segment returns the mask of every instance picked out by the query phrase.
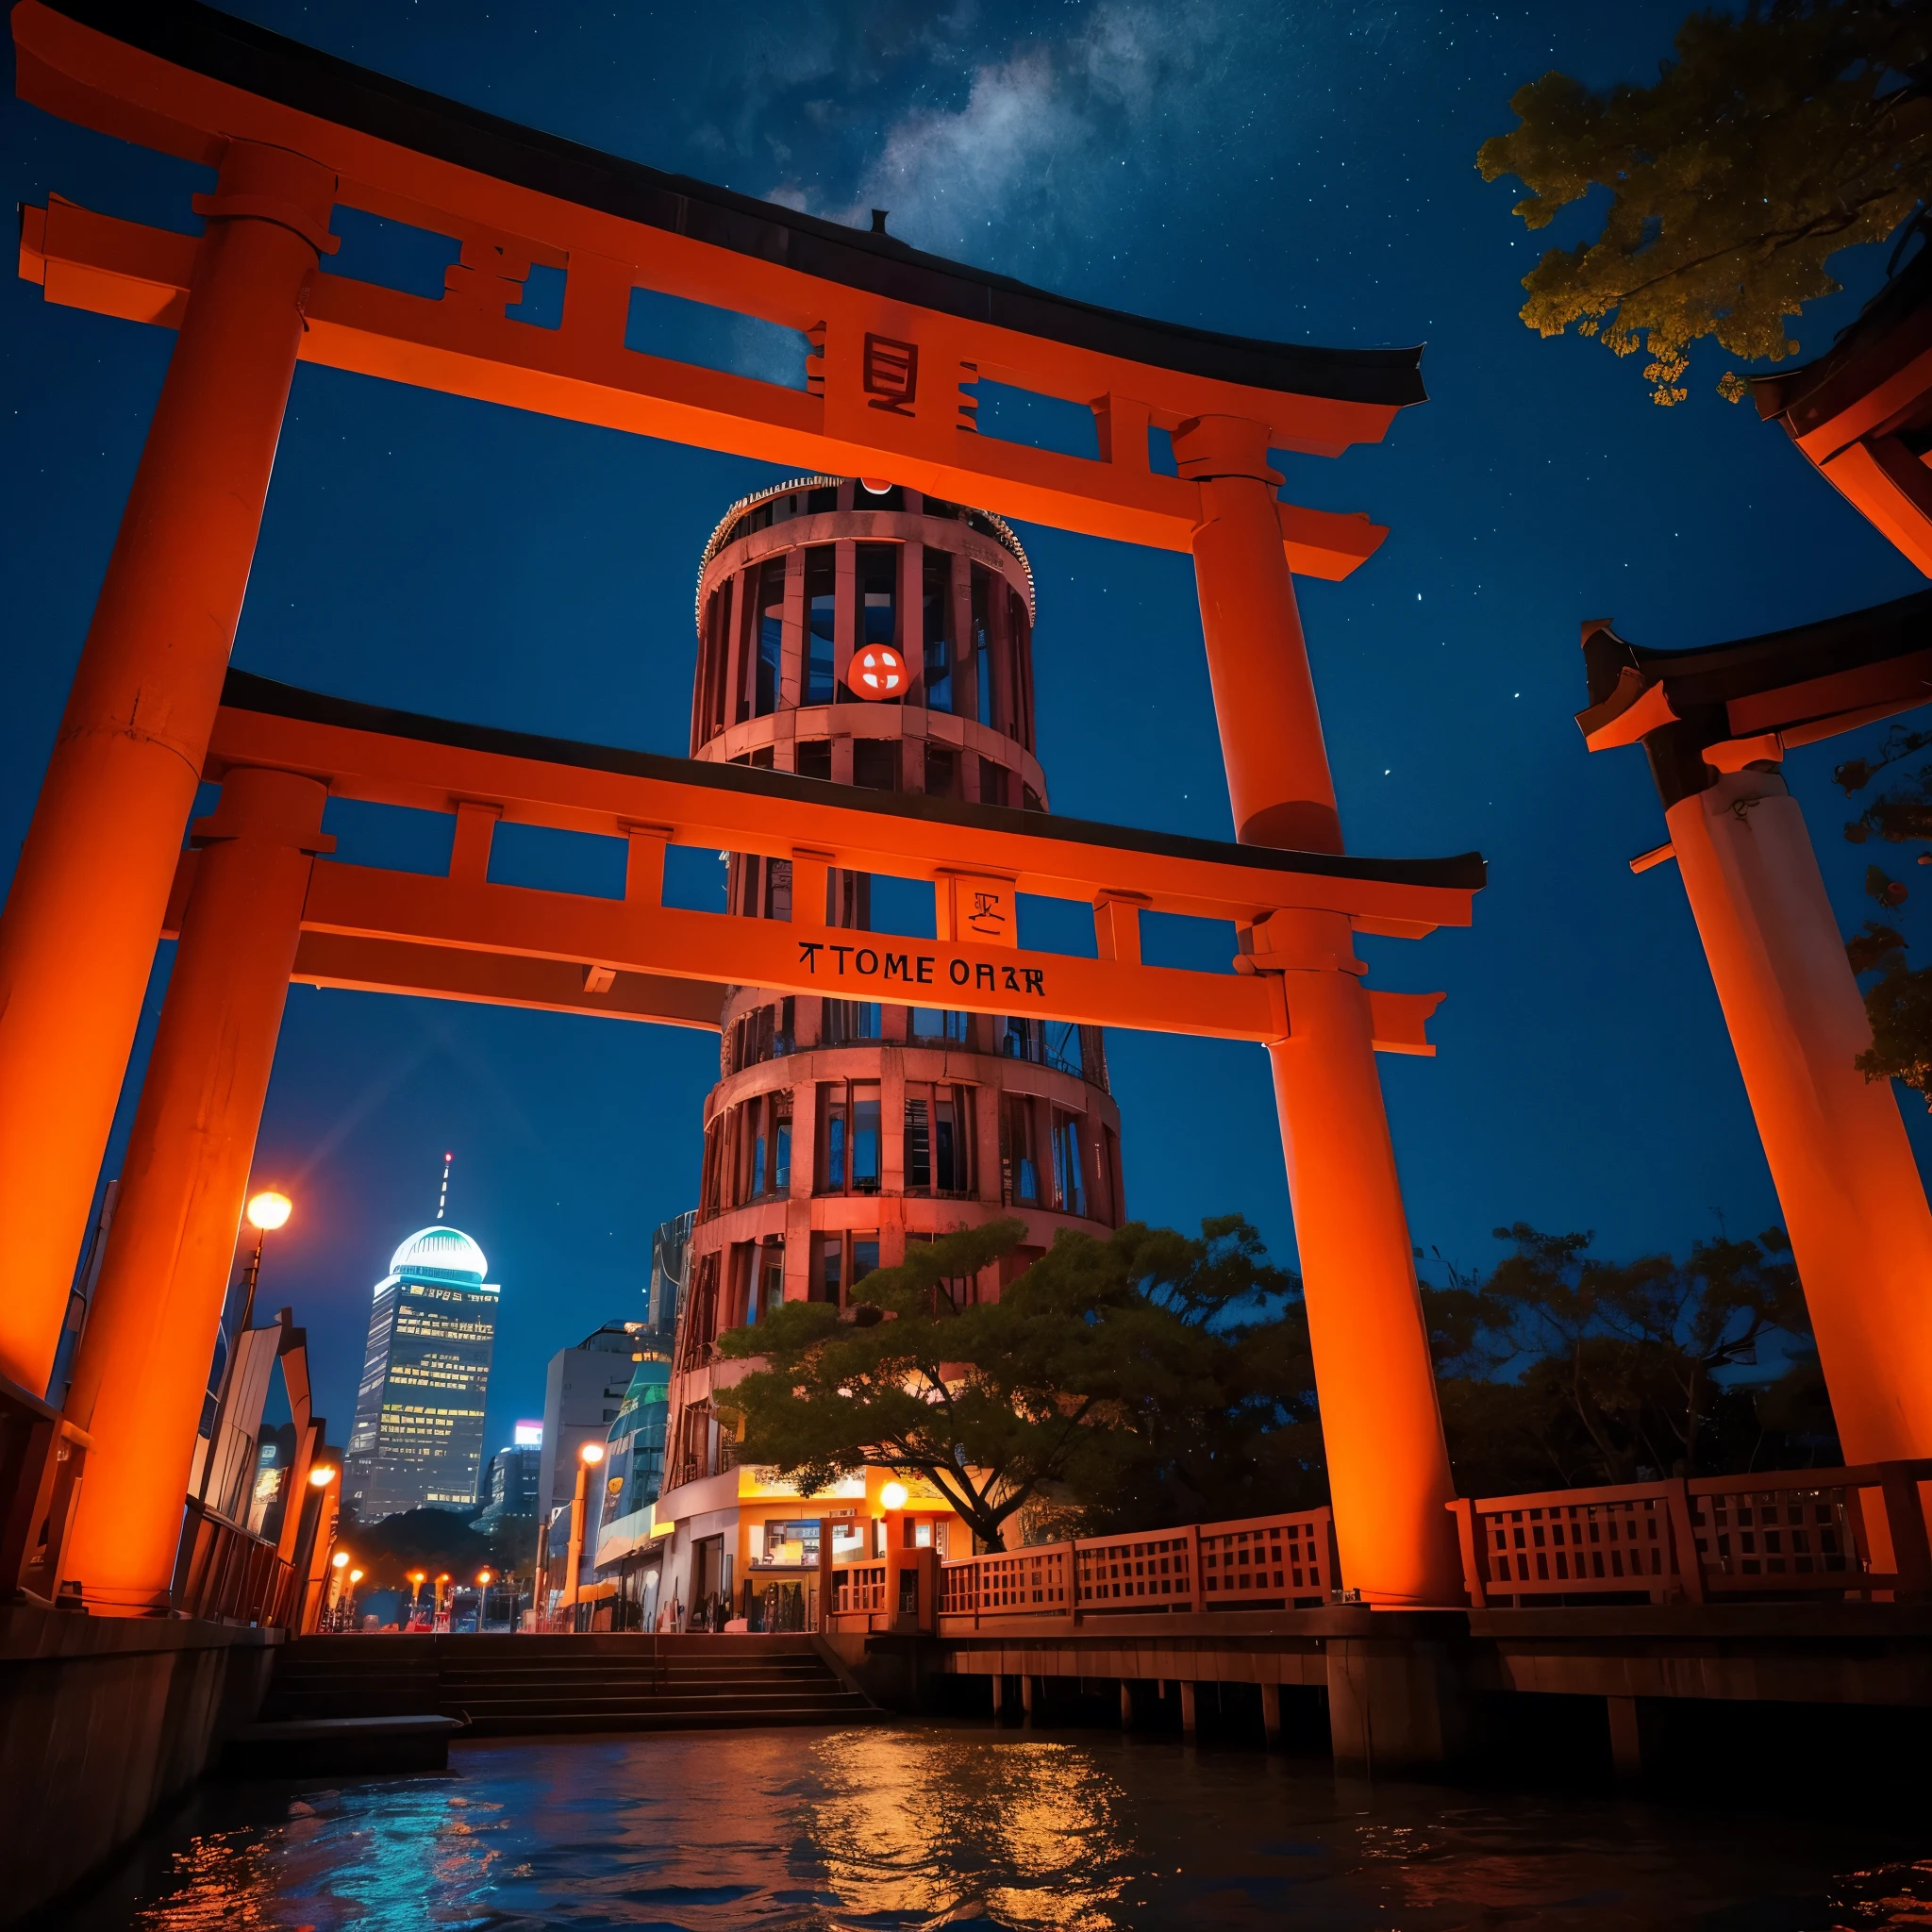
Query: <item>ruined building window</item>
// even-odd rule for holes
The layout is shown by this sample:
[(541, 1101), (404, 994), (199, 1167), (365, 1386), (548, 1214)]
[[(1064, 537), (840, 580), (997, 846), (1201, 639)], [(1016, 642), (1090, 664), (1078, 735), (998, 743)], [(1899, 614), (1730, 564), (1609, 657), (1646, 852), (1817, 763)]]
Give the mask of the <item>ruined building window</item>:
[(981, 724), (997, 729), (994, 664), (990, 611), (992, 587), (992, 575), (981, 565), (971, 565), (971, 659), (976, 692), (976, 718)]
[(882, 1010), (879, 1003), (826, 999), (824, 1004), (821, 1036), (821, 1044), (837, 1045), (881, 1039)]
[(895, 544), (863, 543), (855, 545), (857, 610), (859, 645), (874, 644), (898, 645), (897, 586), (902, 548)]
[(928, 550), (924, 553), (923, 572), (924, 658), (924, 701), (927, 708), (950, 713), (954, 708), (952, 665), (952, 558), (948, 552)]
[(831, 743), (829, 740), (799, 741), (796, 747), (796, 770), (799, 775), (829, 781), (832, 775)]
[(1088, 1211), (1082, 1169), (1080, 1143), (1081, 1117), (1054, 1108), (1052, 1112), (1052, 1148), (1057, 1206), (1064, 1212), (1085, 1218)]
[(971, 1015), (961, 1012), (916, 1008), (909, 1009), (908, 1027), (910, 1037), (915, 1040), (949, 1042), (966, 1045), (969, 1041)]
[(861, 738), (853, 740), (853, 782), (856, 786), (889, 791), (897, 791), (899, 743), (896, 740)]
[(1032, 1104), (1028, 1096), (1018, 1094), (1002, 1095), (1001, 1130), (1001, 1152), (1004, 1174), (1003, 1196), (1007, 1203), (1039, 1204), (1039, 1169), (1035, 1155)]
[(958, 794), (958, 756), (952, 748), (927, 741), (924, 760), (924, 790), (929, 796), (951, 797)]
[(1030, 724), (1032, 709), (1030, 645), (1030, 623), (1024, 599), (1008, 588), (1006, 658), (1009, 675), (1008, 690), (1003, 694), (1003, 725), (1008, 735), (1032, 749)]
[(980, 803), (1003, 806), (1008, 804), (1006, 769), (987, 758), (979, 757)]
[(931, 1153), (930, 1101), (924, 1097), (915, 1098), (909, 1092), (905, 1104), (904, 1146), (904, 1165), (905, 1186), (908, 1192), (929, 1191), (931, 1184)]
[(731, 1074), (775, 1058), (788, 1056), (795, 1050), (795, 998), (789, 996), (775, 1005), (764, 1005), (741, 1015), (734, 1024), (729, 1036), (730, 1046), (724, 1071)]
[(878, 1082), (827, 1082), (824, 1102), (825, 1113), (824, 1191), (829, 1192), (876, 1193), (880, 1178), (880, 1090)]
[(756, 1324), (783, 1305), (784, 1296), (784, 1252), (782, 1237), (769, 1237), (751, 1251), (751, 1300), (747, 1311), (747, 1323)]
[(761, 717), (776, 711), (782, 661), (785, 564), (781, 557), (765, 562), (758, 575), (757, 617), (757, 658), (755, 676), (754, 714)]
[(970, 1191), (966, 1154), (971, 1141), (971, 1090), (948, 1085), (931, 1086), (918, 1082), (908, 1086), (905, 1107), (904, 1182), (908, 1191), (963, 1196)]
[(807, 625), (807, 656), (802, 703), (808, 705), (831, 704), (835, 697), (839, 674), (836, 659), (836, 554), (833, 546), (817, 546), (806, 552), (805, 592)]
[(878, 1267), (879, 1244), (876, 1230), (853, 1233), (832, 1232), (815, 1237), (816, 1256), (810, 1297), (841, 1307), (850, 1300), (852, 1289)]

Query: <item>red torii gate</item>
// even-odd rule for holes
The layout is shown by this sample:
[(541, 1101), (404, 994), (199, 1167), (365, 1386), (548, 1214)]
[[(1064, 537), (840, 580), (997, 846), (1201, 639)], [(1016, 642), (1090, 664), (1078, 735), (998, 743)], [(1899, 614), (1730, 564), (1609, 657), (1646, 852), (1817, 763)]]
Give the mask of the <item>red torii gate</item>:
[[(216, 716), (294, 363), (304, 358), (555, 415), (826, 471), (869, 474), (1064, 528), (1191, 552), (1238, 839), (1288, 851), (1236, 889), (1211, 853), (1176, 857), (1147, 835), (1109, 834), (1131, 865), (1060, 864), (1097, 902), (1104, 960), (1052, 962), (1086, 991), (1049, 1002), (1067, 1016), (1263, 1037), (1274, 1066), (1345, 1572), (1373, 1603), (1457, 1602), (1450, 1482), (1404, 1210), (1373, 1055), (1374, 1037), (1420, 1047), (1420, 1022), (1366, 992), (1354, 930), (1417, 936), (1466, 908), (1480, 868), (1408, 876), (1341, 859), (1340, 826), (1290, 571), (1345, 576), (1384, 535), (1369, 522), (1280, 504), (1270, 448), (1340, 455), (1423, 397), (1415, 351), (1311, 351), (1186, 330), (1071, 302), (815, 219), (630, 164), (457, 107), (197, 6), (25, 0), (12, 13), (22, 97), (72, 120), (218, 169), (198, 240), (51, 204), (25, 213), (21, 268), (55, 300), (180, 331), (0, 930), (0, 1233), (10, 1291), (0, 1310), (0, 1371), (33, 1391), (43, 1386), (196, 783), (224, 774), (220, 808), (199, 825), (175, 972), (130, 1148), (116, 1226), (70, 1398), (69, 1418), (92, 1433), (91, 1476), (64, 1570), (102, 1609), (143, 1610), (166, 1589), (196, 1407), (289, 981), (340, 882), (319, 825), (325, 797), (378, 758), (254, 720), (228, 749)], [(791, 390), (635, 353), (623, 345), (629, 292), (641, 286), (783, 324), (809, 338), (806, 388)], [(1217, 1025), (1136, 958), (1134, 907), (1161, 897), (1236, 908), (1257, 991), (1216, 980)], [(321, 272), (338, 203), (460, 239), (443, 299), (432, 302)], [(881, 812), (846, 806), (874, 829), (841, 836), (879, 870), (1024, 880), (1028, 838), (1056, 839), (1064, 824), (924, 824), (920, 841), (880, 837)], [(420, 881), (334, 939), (473, 955), (495, 953), (511, 977), (559, 950), (537, 921), (415, 931), (449, 896)], [(977, 434), (971, 388), (982, 378), (1090, 405), (1100, 428), (1098, 461), (1050, 454)], [(709, 936), (676, 937), (662, 921), (642, 954), (571, 941), (564, 958), (703, 981)], [(797, 802), (765, 785), (744, 793), (733, 843), (808, 862)], [(507, 316), (534, 263), (565, 271), (562, 325), (552, 331)], [(791, 935), (736, 934), (729, 976), (784, 986)], [(653, 904), (649, 856), (678, 831), (647, 812), (625, 825), (640, 904)], [(462, 889), (489, 824), (454, 786), (441, 796), (459, 819), (450, 888)], [(1179, 475), (1150, 469), (1148, 429), (1172, 432)]]

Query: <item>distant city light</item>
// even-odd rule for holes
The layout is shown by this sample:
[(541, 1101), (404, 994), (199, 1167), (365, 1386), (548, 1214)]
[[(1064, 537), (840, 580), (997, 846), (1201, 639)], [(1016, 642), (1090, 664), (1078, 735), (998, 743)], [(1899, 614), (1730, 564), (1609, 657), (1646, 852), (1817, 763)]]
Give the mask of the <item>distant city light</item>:
[(541, 1447), (542, 1441), (542, 1424), (541, 1421), (518, 1421), (514, 1425), (513, 1444), (519, 1447)]

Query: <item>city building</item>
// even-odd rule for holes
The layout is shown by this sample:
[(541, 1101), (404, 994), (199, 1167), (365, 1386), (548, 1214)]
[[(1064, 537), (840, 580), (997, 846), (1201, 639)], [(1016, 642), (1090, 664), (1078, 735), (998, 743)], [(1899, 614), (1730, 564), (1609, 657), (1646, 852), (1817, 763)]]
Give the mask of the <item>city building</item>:
[(481, 1491), (485, 1507), (472, 1527), (487, 1529), (505, 1517), (535, 1516), (539, 1509), (542, 1427), (540, 1422), (519, 1422), (515, 1426), (515, 1441), (496, 1452), (486, 1468)]
[(691, 1239), (698, 1216), (692, 1208), (660, 1224), (654, 1234), (651, 1276), (647, 1291), (646, 1323), (658, 1336), (668, 1339), (673, 1335), (684, 1284)]
[[(712, 1400), (724, 1366), (713, 1361), (716, 1336), (794, 1298), (846, 1304), (867, 1272), (903, 1259), (907, 1243), (1009, 1215), (1025, 1224), (1024, 1245), (964, 1291), (991, 1300), (1065, 1228), (1105, 1233), (1125, 1217), (1118, 1124), (1099, 1028), (874, 1000), (797, 997), (747, 987), (730, 989), (723, 1005), (720, 1077), (706, 1102), (701, 1191), (675, 1350), (666, 1476), (657, 1522), (675, 1524), (665, 1579), (666, 1606), (756, 1604), (770, 1577), (816, 1563), (820, 1514), (736, 1460)], [(1035, 812), (1046, 809), (1047, 786), (1035, 743), (1032, 661), (1035, 585), (1023, 547), (1001, 519), (895, 487), (817, 476), (766, 490), (731, 506), (705, 548), (699, 587), (691, 755), (882, 791)], [(824, 921), (860, 932), (904, 924), (918, 891), (833, 868), (826, 876)], [(733, 854), (727, 866), (727, 910), (747, 918), (791, 918), (793, 865), (786, 859)], [(891, 646), (904, 665), (905, 690), (881, 701), (862, 701), (844, 675), (861, 646)], [(859, 1472), (825, 1507), (850, 1547), (862, 1545), (877, 1483)], [(958, 908), (954, 916), (1009, 941), (1018, 906), (1010, 894)], [(915, 1534), (937, 1542), (963, 1533), (938, 1497), (914, 1498)], [(870, 955), (883, 992), (893, 957), (884, 941), (853, 952), (859, 972)]]
[(473, 1511), (478, 1496), (487, 1391), (500, 1288), (487, 1281), (488, 1261), (475, 1241), (454, 1227), (439, 1223), (413, 1234), (396, 1249), (386, 1276), (375, 1286), (365, 1360), (345, 1468), (347, 1504), (361, 1524), (425, 1506)]
[(670, 1365), (667, 1359), (637, 1363), (629, 1387), (610, 1429), (602, 1471), (601, 1507), (586, 1532), (592, 1544), (591, 1564), (597, 1582), (614, 1584), (616, 1592), (609, 1628), (649, 1628), (656, 1614), (660, 1553), (652, 1508), (661, 1490), (667, 1432)]
[[(580, 1448), (589, 1441), (604, 1441), (625, 1403), (638, 1364), (669, 1360), (669, 1343), (641, 1322), (608, 1322), (575, 1347), (558, 1351), (548, 1365), (541, 1452), (537, 1509), (552, 1529), (551, 1547), (560, 1551), (568, 1532), (568, 1512), (574, 1497)], [(588, 1582), (593, 1569), (594, 1537), (587, 1531), (582, 1574)], [(593, 1529), (598, 1516), (593, 1503), (590, 1524)]]

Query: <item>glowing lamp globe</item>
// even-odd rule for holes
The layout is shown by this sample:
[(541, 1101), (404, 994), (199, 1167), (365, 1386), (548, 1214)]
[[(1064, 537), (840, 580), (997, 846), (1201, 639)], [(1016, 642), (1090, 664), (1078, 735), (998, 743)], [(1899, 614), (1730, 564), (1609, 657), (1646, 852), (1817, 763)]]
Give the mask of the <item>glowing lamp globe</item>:
[(579, 1452), (580, 1458), (586, 1465), (594, 1466), (603, 1460), (606, 1453), (604, 1444), (594, 1441), (589, 1441), (582, 1445)]
[(246, 1207), (246, 1216), (251, 1224), (260, 1231), (275, 1231), (286, 1224), (292, 1210), (292, 1204), (288, 1197), (274, 1190), (268, 1190), (258, 1193), (249, 1200)]
[(479, 1586), (487, 1587), (492, 1579), (492, 1573), (487, 1568), (480, 1571), (477, 1574), (476, 1581)]
[(348, 1553), (344, 1551), (338, 1551), (331, 1558), (332, 1566), (339, 1570), (345, 1568), (350, 1560)]
[(363, 1577), (365, 1574), (361, 1569), (351, 1569), (349, 1573), (349, 1580), (352, 1586), (358, 1583)]
[(880, 1503), (888, 1512), (896, 1512), (905, 1508), (909, 1499), (909, 1491), (903, 1482), (891, 1481), (884, 1485), (880, 1492)]
[(334, 1467), (327, 1465), (319, 1465), (311, 1470), (308, 1478), (311, 1484), (319, 1489), (326, 1487), (335, 1478), (337, 1472)]
[(858, 696), (868, 701), (880, 701), (903, 694), (908, 681), (906, 660), (894, 647), (879, 644), (867, 644), (855, 652), (846, 668), (845, 682)]

